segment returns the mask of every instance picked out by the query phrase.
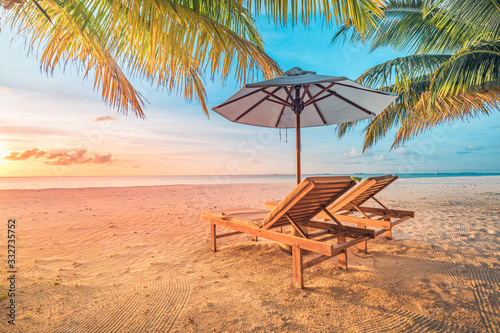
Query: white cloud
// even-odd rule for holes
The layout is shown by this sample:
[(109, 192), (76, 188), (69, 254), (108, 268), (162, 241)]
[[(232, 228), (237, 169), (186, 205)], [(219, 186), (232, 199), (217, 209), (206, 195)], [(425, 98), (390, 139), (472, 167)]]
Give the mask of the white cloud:
[(406, 149), (407, 148), (398, 148), (394, 151), (399, 155), (404, 156), (413, 156), (418, 155), (418, 153), (414, 151)]
[(378, 156), (375, 156), (374, 158), (375, 160), (380, 161), (384, 160), (386, 159), (384, 155), (382, 154)]
[(480, 150), (483, 148), (478, 146), (468, 144), (468, 146), (467, 144), (465, 150), (471, 151)]
[(353, 147), (351, 147), (349, 151), (344, 153), (344, 158), (348, 159), (352, 159), (354, 158), (362, 155), (362, 152), (358, 151)]

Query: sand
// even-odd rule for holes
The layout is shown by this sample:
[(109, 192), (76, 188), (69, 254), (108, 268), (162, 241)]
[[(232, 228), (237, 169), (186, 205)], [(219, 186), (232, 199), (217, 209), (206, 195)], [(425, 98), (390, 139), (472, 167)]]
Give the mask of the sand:
[(5, 265), (6, 259), (7, 219), (16, 218), (17, 227), (16, 326), (7, 324), (7, 296), (0, 299), (0, 332), (435, 332), (500, 332), (500, 177), (400, 179), (378, 196), (391, 207), (416, 211), (416, 217), (396, 227), (393, 241), (380, 237), (368, 243), (369, 254), (357, 254), (355, 246), (349, 250), (349, 270), (338, 269), (336, 258), (324, 262), (305, 271), (305, 290), (292, 287), (291, 257), (277, 249), (276, 244), (265, 240), (254, 242), (245, 234), (219, 240), (219, 253), (209, 251), (209, 226), (198, 219), (202, 210), (241, 206), (262, 208), (264, 199), (279, 200), (293, 187), (292, 183), (170, 186), (146, 187), (28, 190), (0, 190), (0, 212), (3, 224), (0, 229), (1, 295), (7, 292)]

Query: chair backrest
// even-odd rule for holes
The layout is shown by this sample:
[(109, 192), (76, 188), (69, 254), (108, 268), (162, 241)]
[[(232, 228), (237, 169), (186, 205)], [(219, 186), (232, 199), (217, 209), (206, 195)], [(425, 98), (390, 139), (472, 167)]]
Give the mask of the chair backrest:
[(341, 211), (350, 210), (355, 210), (354, 205), (358, 206), (358, 207), (377, 194), (400, 177), (394, 176), (390, 174), (384, 176), (374, 177), (370, 177), (365, 180), (360, 184), (341, 198), (328, 207), (329, 211), (333, 213)]
[(264, 219), (260, 224), (261, 227), (279, 226), (286, 224), (290, 224), (288, 217), (298, 224), (302, 224), (307, 222), (317, 214), (324, 207), (328, 206), (354, 186), (356, 182), (347, 176), (340, 176), (336, 177), (310, 177), (306, 178), (291, 191)]

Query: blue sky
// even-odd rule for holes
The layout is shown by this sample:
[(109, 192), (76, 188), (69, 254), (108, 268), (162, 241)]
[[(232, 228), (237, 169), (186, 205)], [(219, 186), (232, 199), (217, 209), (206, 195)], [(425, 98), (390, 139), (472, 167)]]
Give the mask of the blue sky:
[[(22, 37), (14, 37), (6, 28), (0, 34), (0, 158), (0, 176), (149, 175), (194, 174), (267, 174), (278, 173), (293, 174), (295, 170), (295, 130), (280, 131), (232, 123), (212, 112), (208, 120), (197, 103), (189, 103), (138, 80), (133, 82), (151, 103), (147, 106), (146, 120), (120, 114), (101, 103), (99, 94), (93, 91), (93, 80), (84, 80), (73, 65), (68, 66), (65, 72), (58, 68), (50, 78), (40, 71), (36, 53), (27, 56)], [(390, 151), (393, 133), (370, 150), (362, 154), (361, 127), (340, 140), (335, 136), (334, 127), (307, 128), (302, 131), (302, 149), (303, 173), (378, 173), (435, 172), (438, 167), (441, 172), (500, 172), (500, 115), (497, 111), (493, 116), (476, 119), (469, 122), (437, 127), (409, 142), (402, 148)], [(337, 44), (329, 46), (333, 30), (323, 29), (320, 24), (310, 28), (278, 29), (261, 19), (261, 31), (266, 43), (266, 50), (284, 70), (297, 66), (323, 74), (344, 76), (355, 79), (369, 67), (398, 56), (389, 50), (380, 50), (370, 53), (363, 47)], [(213, 82), (207, 79), (208, 106), (212, 107), (227, 99), (241, 86), (230, 79), (223, 87), (217, 79)]]

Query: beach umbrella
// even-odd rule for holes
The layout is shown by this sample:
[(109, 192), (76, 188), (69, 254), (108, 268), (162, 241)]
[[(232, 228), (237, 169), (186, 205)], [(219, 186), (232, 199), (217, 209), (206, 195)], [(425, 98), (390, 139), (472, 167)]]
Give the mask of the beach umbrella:
[(246, 85), (224, 102), (211, 109), (217, 113), (233, 122), (257, 126), (275, 128), (296, 128), (296, 153), (297, 185), (301, 180), (301, 163), (300, 159), (301, 147), (301, 138), (300, 129), (304, 127), (323, 126), (348, 122), (370, 118), (380, 114), (398, 95), (365, 87), (344, 77), (321, 75), (295, 67), (287, 71), (280, 77), (260, 82)]

